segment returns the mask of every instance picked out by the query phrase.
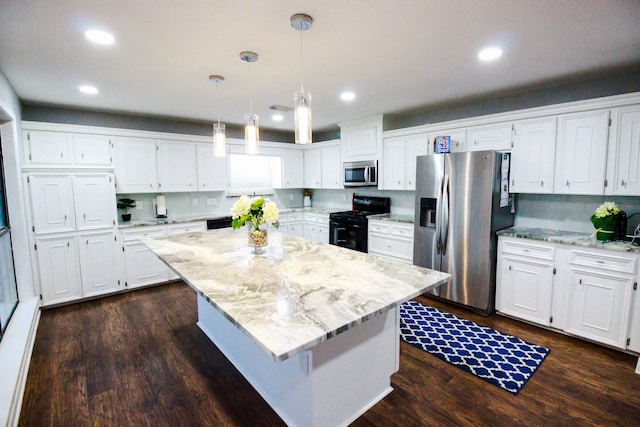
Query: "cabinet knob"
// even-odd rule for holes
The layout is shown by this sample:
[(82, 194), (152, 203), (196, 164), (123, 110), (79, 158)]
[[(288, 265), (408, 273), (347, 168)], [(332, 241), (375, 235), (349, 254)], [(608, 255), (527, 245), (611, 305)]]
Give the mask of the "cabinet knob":
[(541, 187), (545, 186), (544, 185), (544, 183), (542, 179), (540, 182)]
[(509, 265), (508, 268), (509, 271), (513, 270), (512, 269), (511, 265)]
[(625, 186), (625, 182), (623, 179), (621, 182), (621, 186), (625, 187), (623, 186)]
[(569, 187), (570, 183), (567, 179), (566, 184), (566, 186)]

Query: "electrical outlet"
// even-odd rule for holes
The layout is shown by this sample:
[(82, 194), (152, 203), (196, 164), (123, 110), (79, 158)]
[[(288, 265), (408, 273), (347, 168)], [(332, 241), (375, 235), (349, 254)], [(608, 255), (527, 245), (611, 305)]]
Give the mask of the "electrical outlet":
[(193, 198), (192, 201), (192, 205), (193, 207), (197, 207), (199, 204), (199, 202), (197, 198)]
[(142, 200), (138, 200), (134, 202), (136, 203), (136, 210), (143, 210), (143, 202)]
[(289, 200), (292, 201), (294, 200), (294, 195), (295, 194), (291, 193), (289, 195)]
[(209, 206), (216, 206), (217, 204), (217, 198), (206, 198), (206, 205)]

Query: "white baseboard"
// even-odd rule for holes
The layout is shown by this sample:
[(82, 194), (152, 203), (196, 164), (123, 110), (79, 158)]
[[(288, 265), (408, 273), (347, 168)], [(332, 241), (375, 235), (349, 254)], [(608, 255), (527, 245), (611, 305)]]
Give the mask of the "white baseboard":
[(19, 303), (0, 344), (0, 376), (3, 380), (0, 384), (0, 426), (14, 427), (18, 425), (26, 380), (40, 316), (39, 302), (38, 297)]
[(640, 358), (639, 356), (635, 372), (636, 374), (640, 374)]

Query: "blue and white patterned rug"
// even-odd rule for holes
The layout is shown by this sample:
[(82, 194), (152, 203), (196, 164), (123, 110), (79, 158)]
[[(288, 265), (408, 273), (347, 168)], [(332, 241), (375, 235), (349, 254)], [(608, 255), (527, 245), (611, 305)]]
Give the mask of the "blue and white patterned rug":
[(517, 394), (538, 368), (550, 352), (548, 348), (535, 345), (495, 330), (421, 304), (415, 301), (407, 301), (400, 306), (400, 315), (401, 319), (400, 332), (401, 338), (408, 343), (512, 393)]

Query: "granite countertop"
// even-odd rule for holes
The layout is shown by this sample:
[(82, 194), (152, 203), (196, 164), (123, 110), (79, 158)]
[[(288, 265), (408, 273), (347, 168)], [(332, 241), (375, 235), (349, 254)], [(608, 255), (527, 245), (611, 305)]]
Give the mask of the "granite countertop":
[(414, 216), (410, 215), (404, 215), (388, 213), (389, 214), (384, 214), (372, 215), (367, 218), (371, 219), (394, 222), (399, 222), (413, 224), (414, 222)]
[(230, 216), (230, 213), (214, 213), (209, 215), (187, 216), (182, 216), (166, 218), (154, 218), (133, 220), (126, 222), (118, 222), (118, 228), (121, 229), (149, 226), (184, 223), (201, 221), (205, 221), (209, 219), (215, 219)]
[(247, 244), (247, 234), (245, 230), (220, 229), (141, 240), (176, 272), (198, 293), (207, 299), (215, 308), (249, 336), (276, 361), (285, 360), (400, 304), (434, 287), (444, 283), (450, 278), (448, 274), (373, 255), (312, 241), (278, 232), (269, 232), (269, 244), (264, 255), (253, 255)]
[(617, 241), (612, 241), (602, 242), (597, 240), (593, 234), (537, 228), (513, 227), (496, 232), (500, 236), (504, 236), (522, 238), (576, 246), (588, 247), (628, 252), (640, 253), (640, 246), (633, 245), (629, 242)]

